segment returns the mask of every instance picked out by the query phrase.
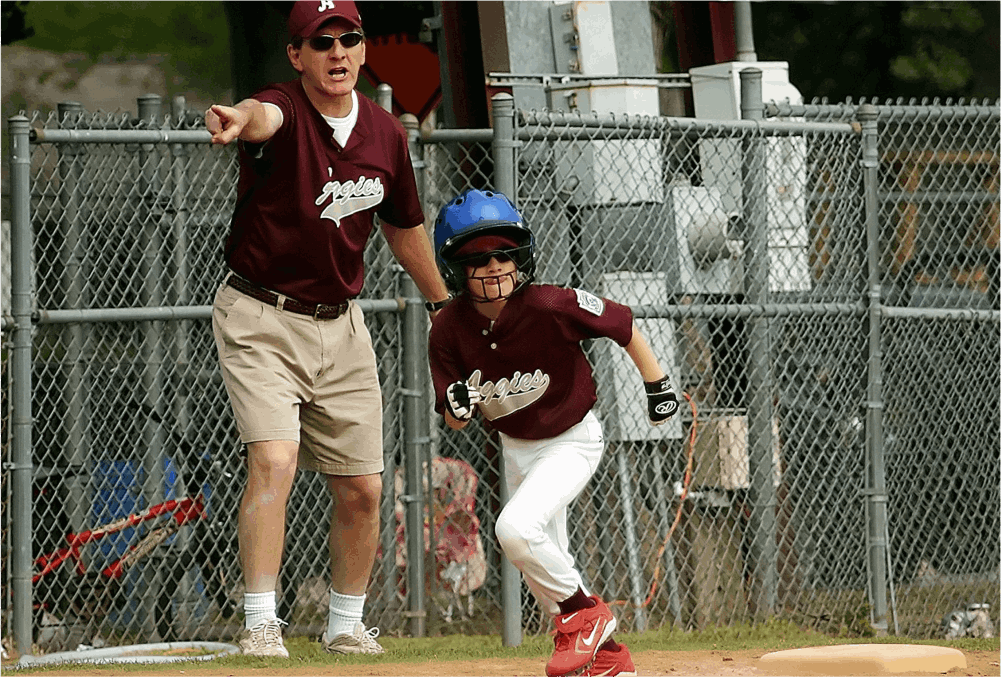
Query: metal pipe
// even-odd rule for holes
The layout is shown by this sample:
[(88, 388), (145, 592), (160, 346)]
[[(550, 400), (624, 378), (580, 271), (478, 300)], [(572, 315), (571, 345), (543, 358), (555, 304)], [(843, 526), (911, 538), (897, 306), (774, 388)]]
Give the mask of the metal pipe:
[[(425, 547), (424, 540), (425, 502), (422, 473), (426, 462), (430, 469), (430, 459), (426, 459), (430, 440), (430, 416), (427, 409), (428, 389), (426, 375), (428, 371), (428, 315), (424, 308), (417, 285), (409, 275), (403, 274), (401, 280), (401, 293), (412, 300), (404, 311), (402, 327), (403, 367), (404, 423), (406, 492), (411, 501), (405, 502), (408, 594), (411, 635), (422, 638), (426, 633), (425, 580)], [(418, 158), (419, 122), (415, 116), (408, 114), (401, 117), (401, 121), (407, 131), (412, 163)], [(381, 83), (379, 96), (382, 103), (392, 105), (392, 89)], [(422, 173), (416, 172), (416, 180)]]
[[(492, 150), (494, 161), (494, 187), (516, 203), (518, 199), (515, 150), (517, 143), (515, 139), (515, 104), (512, 95), (505, 93), (497, 93), (492, 98), (493, 139)], [(522, 616), (521, 585), (520, 573), (506, 557), (501, 558), (501, 579), (503, 618), (502, 641), (504, 646), (512, 647), (520, 645), (522, 640), (521, 620)], [(502, 505), (506, 504), (510, 497), (502, 454), (498, 455), (500, 467), (499, 471)]]
[[(192, 278), (189, 265), (191, 253), (189, 249), (188, 226), (189, 213), (187, 197), (190, 189), (187, 172), (189, 149), (185, 144), (169, 144), (170, 173), (170, 204), (171, 236), (172, 244), (168, 249), (173, 262), (173, 282), (170, 302), (175, 305), (189, 304), (190, 300), (189, 282)], [(167, 376), (176, 396), (172, 400), (172, 413), (175, 429), (179, 431), (188, 431), (191, 424), (191, 386), (193, 382), (188, 373), (191, 367), (193, 326), (191, 320), (183, 320), (173, 323), (172, 343), (169, 364), (172, 370)], [(178, 584), (177, 605), (187, 604), (182, 614), (189, 614), (189, 601), (197, 601), (199, 597), (193, 577), (189, 571)], [(182, 96), (175, 96), (171, 103), (171, 125), (183, 125), (186, 111), (186, 99)], [(187, 530), (175, 538), (186, 549), (193, 537)], [(181, 469), (186, 460), (174, 459), (175, 464), (181, 464)]]
[[(613, 132), (627, 128), (631, 130), (664, 133), (678, 132), (696, 138), (707, 135), (728, 135), (736, 138), (753, 132), (761, 136), (780, 136), (784, 135), (801, 136), (805, 134), (857, 134), (859, 127), (847, 122), (808, 122), (758, 119), (728, 120), (716, 120), (628, 115), (597, 114), (555, 111), (529, 111), (519, 110), (519, 114), (523, 127), (516, 138), (521, 140), (534, 139), (540, 134), (526, 128), (534, 126), (597, 129)], [(602, 139), (601, 130), (597, 136), (589, 133), (588, 140)], [(558, 138), (568, 139), (565, 133)]]
[(393, 110), (392, 106), (393, 100), (393, 91), (391, 86), (386, 83), (380, 83), (376, 89), (376, 103), (384, 110), (392, 114)]
[(619, 445), (616, 452), (620, 499), (623, 512), (623, 520), (631, 596), (634, 609), (634, 632), (642, 632), (647, 630), (647, 616), (643, 604), (645, 597), (645, 588), (643, 582), (643, 571), (639, 546), (636, 533), (636, 519), (634, 511), (634, 492), (630, 466), (627, 459), (627, 446)]
[[(171, 306), (62, 310), (38, 310), (33, 315), (38, 325), (76, 323), (110, 323), (139, 321), (209, 320), (212, 316), (212, 305), (198, 305), (196, 306)], [(356, 299), (353, 303), (357, 304), (363, 312), (398, 313), (405, 309), (410, 299), (401, 297), (394, 299)]]
[[(766, 136), (817, 134), (852, 134), (857, 133), (849, 123), (831, 122), (797, 122), (781, 120), (764, 120), (757, 124), (739, 120), (718, 120), (641, 116), (612, 116), (553, 111), (520, 111), (525, 126), (552, 126), (574, 128), (604, 129), (594, 139), (604, 138), (601, 134), (624, 134), (623, 127), (628, 119), (630, 134), (666, 130), (694, 138), (725, 129), (736, 135), (751, 129), (756, 129)], [(32, 141), (39, 143), (106, 143), (110, 144), (133, 143), (158, 144), (163, 143), (208, 144), (211, 135), (201, 130), (66, 130), (38, 129), (32, 131)], [(468, 142), (490, 142), (495, 138), (491, 129), (451, 130), (432, 130), (421, 136), (426, 143)], [(518, 136), (519, 140), (556, 139), (566, 139), (566, 135), (521, 130)], [(800, 113), (783, 113), (782, 117), (804, 116)]]
[(881, 320), (882, 314), (880, 256), (881, 251), (879, 203), (877, 198), (879, 163), (877, 112), (873, 106), (865, 104), (858, 108), (857, 117), (862, 125), (862, 162), (867, 253), (867, 381), (866, 422), (867, 460), (867, 487), (865, 493), (867, 504), (867, 529), (868, 559), (873, 620), (872, 625), (878, 635), (886, 635), (888, 630), (887, 609), (887, 524), (887, 493), (885, 483), (882, 418), (883, 400), (881, 351)]
[[(731, 304), (711, 305), (707, 304), (673, 305), (649, 304), (630, 306), (635, 318), (730, 318), (807, 316), (811, 315), (832, 317), (841, 316), (862, 317), (870, 311), (864, 303), (771, 303), (767, 304)], [(95, 309), (40, 309), (32, 314), (35, 324), (42, 325), (77, 323), (111, 323), (135, 321), (211, 320), (212, 307), (207, 305), (185, 306), (135, 307)], [(998, 323), (1002, 317), (997, 309), (943, 309), (882, 306), (880, 310), (883, 318), (950, 320)], [(358, 299), (353, 301), (366, 313), (401, 313), (412, 299), (400, 297), (395, 299)], [(13, 325), (12, 319), (5, 321)]]
[(427, 143), (442, 144), (453, 142), (472, 142), (489, 143), (493, 141), (494, 134), (492, 129), (488, 128), (486, 129), (437, 129), (428, 131), (422, 133), (422, 141)]
[[(661, 450), (659, 446), (651, 456), (653, 467), (653, 476), (654, 500), (657, 505), (659, 524), (658, 534), (667, 533), (672, 523), (669, 506), (672, 496), (669, 490), (664, 472)], [(673, 541), (669, 539), (665, 544), (665, 550), (663, 556), (663, 565), (665, 573), (669, 612), (672, 620), (677, 627), (682, 628), (681, 605), (678, 577), (676, 566), (676, 554)]]
[[(869, 106), (876, 111), (878, 119), (899, 121), (910, 120), (949, 120), (960, 119), (972, 121), (997, 120), (1001, 117), (999, 106), (966, 105), (962, 106), (922, 105), (887, 105), (861, 104)], [(795, 104), (770, 102), (765, 105), (765, 117), (828, 117), (851, 118), (856, 117), (857, 105), (849, 103), (837, 104)]]
[[(85, 298), (86, 277), (87, 235), (81, 219), (84, 151), (77, 143), (59, 147), (59, 171), (63, 181), (62, 200), (62, 220), (65, 230), (60, 255), (63, 267), (62, 279), (65, 292), (64, 307), (78, 309), (88, 304)], [(66, 462), (71, 466), (82, 467), (87, 460), (89, 449), (89, 421), (90, 409), (88, 405), (87, 367), (90, 363), (85, 356), (86, 337), (82, 326), (70, 326), (62, 329), (66, 348), (64, 364), (66, 377), (64, 395), (67, 406), (65, 416), (68, 432), (64, 454)], [(86, 477), (75, 475), (64, 481), (66, 495), (67, 517), (74, 532), (85, 529), (88, 515)], [(62, 102), (57, 105), (59, 121), (64, 128), (71, 128), (77, 125), (84, 110), (81, 104), (76, 102)]]
[(751, 3), (747, 0), (736, 0), (734, 4), (734, 21), (736, 48), (736, 60), (742, 62), (758, 62), (754, 44)]
[(72, 130), (39, 128), (31, 131), (31, 141), (35, 143), (107, 143), (111, 144), (132, 143), (154, 144), (167, 143), (209, 144), (212, 135), (203, 130)]
[[(766, 620), (776, 609), (778, 586), (776, 535), (776, 501), (773, 473), (772, 409), (773, 393), (770, 362), (770, 320), (765, 317), (752, 317), (747, 324), (749, 330), (747, 412), (748, 422), (749, 488), (752, 572), (756, 590), (752, 593), (757, 620)], [(744, 142), (742, 169), (742, 186), (745, 222), (748, 226), (748, 235), (744, 249), (744, 289), (746, 301), (752, 305), (769, 303), (769, 223), (765, 196), (768, 190), (766, 172), (766, 141), (757, 135), (753, 135)], [(742, 118), (757, 123), (762, 119), (762, 71), (756, 68), (748, 68), (740, 72)]]
[[(165, 303), (162, 287), (164, 280), (162, 220), (165, 216), (161, 200), (162, 181), (158, 171), (159, 157), (153, 145), (144, 144), (139, 147), (137, 158), (139, 165), (137, 193), (140, 201), (134, 213), (138, 220), (140, 258), (141, 304), (159, 306)], [(143, 325), (143, 344), (140, 348), (142, 364), (142, 396), (163, 420), (165, 412), (163, 403), (170, 398), (165, 391), (164, 377), (163, 324), (153, 320)], [(142, 497), (152, 504), (165, 499), (165, 433), (163, 428), (150, 417), (143, 426), (143, 467), (145, 476)], [(143, 569), (144, 590), (142, 594), (142, 610), (146, 613), (139, 618), (144, 634), (150, 638), (157, 632), (155, 614), (158, 593), (161, 588), (159, 564), (154, 557)], [(149, 94), (137, 98), (138, 116), (145, 124), (156, 126), (161, 116), (161, 98), (157, 95)]]
[[(381, 597), (383, 601), (395, 600), (399, 589), (399, 575), (396, 563), (397, 548), (396, 535), (396, 492), (395, 483), (397, 468), (396, 454), (385, 455), (383, 478), (390, 480), (383, 483), (380, 509), (382, 558), (379, 566), (382, 573)], [(411, 517), (409, 500), (415, 496), (421, 497), (420, 490), (414, 495), (408, 486), (404, 495), (409, 501), (403, 501), (405, 516), (405, 554), (408, 565), (405, 574), (407, 579), (408, 607), (406, 614), (411, 615), (411, 635), (424, 635), (424, 604), (421, 592), (412, 596), (410, 592), (418, 585), (423, 589), (423, 582), (416, 583), (411, 569), (412, 554), (416, 549), (411, 546), (415, 533), (423, 542), (423, 529), (416, 533), (411, 530)], [(376, 102), (384, 110), (392, 113), (392, 89), (386, 82), (377, 85)], [(377, 254), (378, 262), (366, 262), (366, 266), (390, 266), (392, 270), (397, 270), (390, 254), (382, 252)], [(406, 448), (413, 432), (407, 430), (408, 418), (404, 418), (404, 454), (409, 456), (410, 450)], [(406, 327), (399, 329), (401, 340)], [(406, 371), (407, 353), (402, 362)], [(406, 325), (407, 315), (398, 326)], [(423, 568), (423, 553), (419, 552), (422, 562), (419, 567)], [(408, 307), (405, 303), (399, 310), (405, 311)], [(408, 468), (405, 462), (404, 472), (408, 474)], [(404, 397), (415, 392), (408, 390)], [(420, 615), (421, 621), (416, 621), (416, 615)], [(405, 478), (410, 483), (410, 474)], [(419, 190), (419, 197), (424, 194)], [(407, 351), (406, 345), (401, 349)], [(394, 529), (386, 529), (392, 525)]]
[(27, 117), (18, 115), (7, 119), (10, 139), (11, 261), (11, 309), (13, 328), (10, 340), (11, 455), (12, 515), (12, 633), (18, 654), (27, 655), (32, 653), (32, 468), (32, 351), (33, 329), (31, 321), (34, 283), (31, 256), (33, 246), (30, 201), (30, 176), (31, 154), (29, 139), (30, 124)]

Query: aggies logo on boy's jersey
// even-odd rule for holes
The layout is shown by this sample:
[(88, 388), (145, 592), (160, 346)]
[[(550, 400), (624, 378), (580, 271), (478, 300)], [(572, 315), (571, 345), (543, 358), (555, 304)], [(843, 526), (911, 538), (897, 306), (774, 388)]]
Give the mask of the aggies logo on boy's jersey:
[(532, 373), (523, 374), (516, 371), (510, 379), (502, 378), (495, 382), (488, 381), (481, 384), (482, 372), (477, 368), (467, 382), (469, 386), (480, 393), (482, 399), (479, 404), (481, 411), (487, 419), (494, 420), (527, 407), (542, 397), (550, 383), (550, 376), (537, 369)]

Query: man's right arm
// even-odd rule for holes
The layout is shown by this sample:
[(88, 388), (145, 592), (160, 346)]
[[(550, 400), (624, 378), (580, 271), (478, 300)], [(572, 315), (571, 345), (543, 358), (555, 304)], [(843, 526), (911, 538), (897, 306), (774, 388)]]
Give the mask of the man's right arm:
[(272, 137), (281, 126), (283, 119), (282, 113), (277, 107), (265, 105), (254, 99), (246, 99), (233, 106), (213, 105), (206, 111), (205, 118), (206, 128), (212, 135), (211, 143), (225, 145), (239, 139), (254, 143), (263, 143)]

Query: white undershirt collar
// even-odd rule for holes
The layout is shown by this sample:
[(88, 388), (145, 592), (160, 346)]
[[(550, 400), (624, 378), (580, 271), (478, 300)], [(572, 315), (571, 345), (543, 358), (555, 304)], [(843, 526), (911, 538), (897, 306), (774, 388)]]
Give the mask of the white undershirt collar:
[(329, 124), (333, 131), (333, 137), (342, 148), (345, 147), (358, 118), (358, 104), (356, 92), (351, 90), (352, 107), (347, 116), (339, 118), (321, 114), (325, 121)]

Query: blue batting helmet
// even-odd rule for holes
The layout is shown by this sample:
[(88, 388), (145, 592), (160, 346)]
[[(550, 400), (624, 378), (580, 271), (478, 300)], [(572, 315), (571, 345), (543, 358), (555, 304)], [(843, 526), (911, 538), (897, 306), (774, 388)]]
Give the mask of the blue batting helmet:
[[(504, 194), (490, 190), (468, 189), (441, 208), (435, 223), (434, 239), (438, 265), (447, 287), (456, 294), (466, 291), (466, 274), (463, 263), (469, 258), (462, 250), (468, 243), (483, 236), (496, 236), (495, 244), (489, 250), (502, 253), (514, 261), (519, 274), (516, 290), (533, 280), (535, 269), (535, 241), (532, 231), (524, 224), (521, 214)], [(475, 256), (482, 256), (485, 252), (478, 252)]]

